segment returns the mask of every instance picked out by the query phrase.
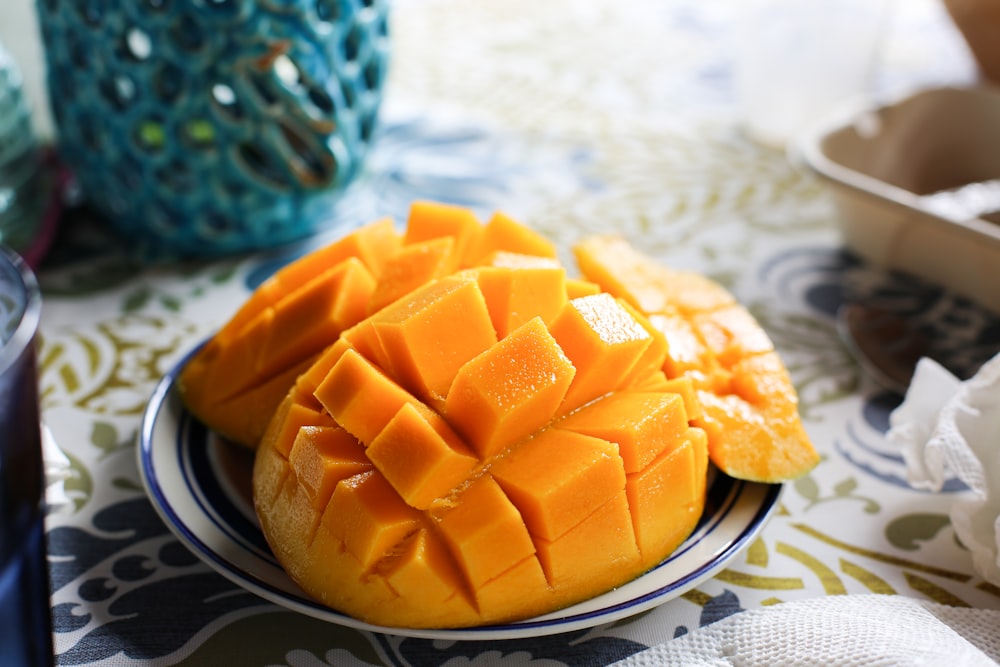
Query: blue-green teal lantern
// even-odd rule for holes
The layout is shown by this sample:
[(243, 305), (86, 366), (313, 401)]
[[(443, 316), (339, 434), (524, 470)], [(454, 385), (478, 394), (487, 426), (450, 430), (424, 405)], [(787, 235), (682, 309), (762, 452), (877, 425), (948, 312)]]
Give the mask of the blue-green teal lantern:
[(358, 171), (375, 130), (388, 62), (388, 7), (383, 0), (38, 0), (38, 12), (47, 61), (47, 80), (60, 155), (74, 173), (87, 200), (126, 236), (150, 248), (188, 255), (210, 255), (257, 249), (301, 238), (317, 230), (331, 218), (332, 208)]

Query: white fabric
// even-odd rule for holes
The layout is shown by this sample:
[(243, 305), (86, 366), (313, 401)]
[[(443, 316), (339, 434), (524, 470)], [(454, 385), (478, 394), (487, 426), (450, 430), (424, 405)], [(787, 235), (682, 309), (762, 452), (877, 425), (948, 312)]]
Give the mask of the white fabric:
[(996, 667), (1000, 662), (1000, 610), (958, 608), (896, 596), (852, 595), (787, 602), (772, 607), (741, 612), (676, 639), (647, 649), (616, 663), (614, 667), (663, 667), (667, 666), (722, 667), (840, 666), (844, 667), (942, 665), (949, 667)]
[(962, 382), (932, 360), (925, 358), (920, 360), (904, 401), (890, 416), (889, 440), (899, 445), (906, 463), (909, 482), (914, 487), (938, 492), (949, 474), (959, 478), (969, 487), (968, 491), (955, 494), (950, 510), (950, 518), (959, 540), (971, 551), (974, 569), (987, 581), (1000, 587), (1000, 354), (986, 363), (974, 377)]
[(50, 430), (46, 425), (42, 424), (41, 428), (43, 459), (46, 489), (46, 509), (49, 513), (68, 510), (73, 506), (65, 488), (65, 482), (72, 476), (71, 462), (55, 441)]

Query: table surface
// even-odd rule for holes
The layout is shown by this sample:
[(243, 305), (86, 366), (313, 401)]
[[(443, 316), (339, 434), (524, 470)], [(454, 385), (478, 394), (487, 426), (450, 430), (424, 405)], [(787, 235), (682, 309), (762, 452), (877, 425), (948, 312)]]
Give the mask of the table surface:
[[(464, 665), (603, 665), (739, 611), (815, 596), (884, 593), (970, 606), (1000, 608), (1000, 591), (977, 576), (946, 515), (955, 491), (932, 494), (909, 489), (902, 460), (884, 438), (889, 413), (900, 400), (867, 380), (836, 334), (833, 313), (854, 292), (909, 312), (929, 325), (955, 367), (970, 373), (1000, 345), (1000, 319), (932, 285), (869, 268), (843, 250), (827, 195), (814, 178), (791, 165), (784, 152), (758, 145), (741, 134), (733, 91), (733, 51), (741, 2), (632, 2), (402, 0), (392, 10), (393, 62), (381, 133), (364, 171), (331, 224), (339, 229), (389, 215), (404, 221), (410, 200), (421, 198), (461, 202), (485, 216), (498, 208), (542, 231), (565, 249), (586, 233), (615, 231), (672, 267), (696, 269), (722, 282), (757, 316), (786, 362), (800, 394), (802, 418), (823, 459), (813, 473), (784, 487), (777, 510), (757, 539), (713, 577), (654, 610), (611, 624), (538, 638), (471, 642), (410, 638), (347, 628), (305, 616), (248, 593), (184, 550), (148, 501), (137, 466), (137, 430), (152, 391), (163, 374), (228, 318), (260, 279), (325, 236), (298, 247), (212, 261), (136, 264), (85, 210), (66, 214), (40, 275), (45, 299), (41, 348), (43, 417), (70, 464), (64, 488), (68, 502), (53, 505), (48, 522), (56, 653), (62, 665)], [(940, 8), (929, 0), (896, 3), (877, 76), (884, 92), (972, 80), (973, 69), (965, 48)]]

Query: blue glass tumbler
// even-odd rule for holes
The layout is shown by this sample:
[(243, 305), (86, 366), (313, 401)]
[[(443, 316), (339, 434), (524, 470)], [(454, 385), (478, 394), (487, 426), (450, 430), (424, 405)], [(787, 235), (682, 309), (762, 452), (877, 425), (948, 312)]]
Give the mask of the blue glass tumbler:
[(53, 653), (49, 582), (44, 526), (45, 490), (35, 345), (41, 307), (41, 297), (37, 282), (24, 260), (4, 246), (0, 246), (0, 665), (32, 667), (53, 664)]

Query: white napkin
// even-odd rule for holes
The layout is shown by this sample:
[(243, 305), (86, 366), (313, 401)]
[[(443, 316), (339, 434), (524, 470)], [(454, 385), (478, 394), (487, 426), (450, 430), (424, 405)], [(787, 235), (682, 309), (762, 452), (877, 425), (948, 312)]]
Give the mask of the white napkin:
[(43, 461), (46, 490), (45, 494), (46, 510), (49, 514), (67, 510), (73, 505), (65, 489), (65, 483), (72, 475), (71, 462), (55, 441), (49, 428), (43, 423), (41, 427)]
[(1000, 610), (957, 608), (903, 597), (882, 595), (847, 595), (788, 602), (766, 608), (741, 612), (673, 640), (647, 649), (616, 663), (614, 667), (663, 667), (676, 665), (704, 667), (768, 667), (820, 665), (905, 667), (912, 665), (946, 665), (950, 667), (995, 667), (1000, 659)]
[(900, 447), (907, 466), (908, 479), (912, 487), (940, 491), (948, 473), (960, 479), (969, 487), (968, 491), (956, 494), (950, 509), (950, 518), (959, 540), (971, 551), (974, 569), (989, 583), (1000, 586), (1000, 354), (986, 363), (975, 376), (963, 382), (932, 360), (923, 357), (919, 362), (903, 403), (890, 416), (890, 429), (886, 438)]

